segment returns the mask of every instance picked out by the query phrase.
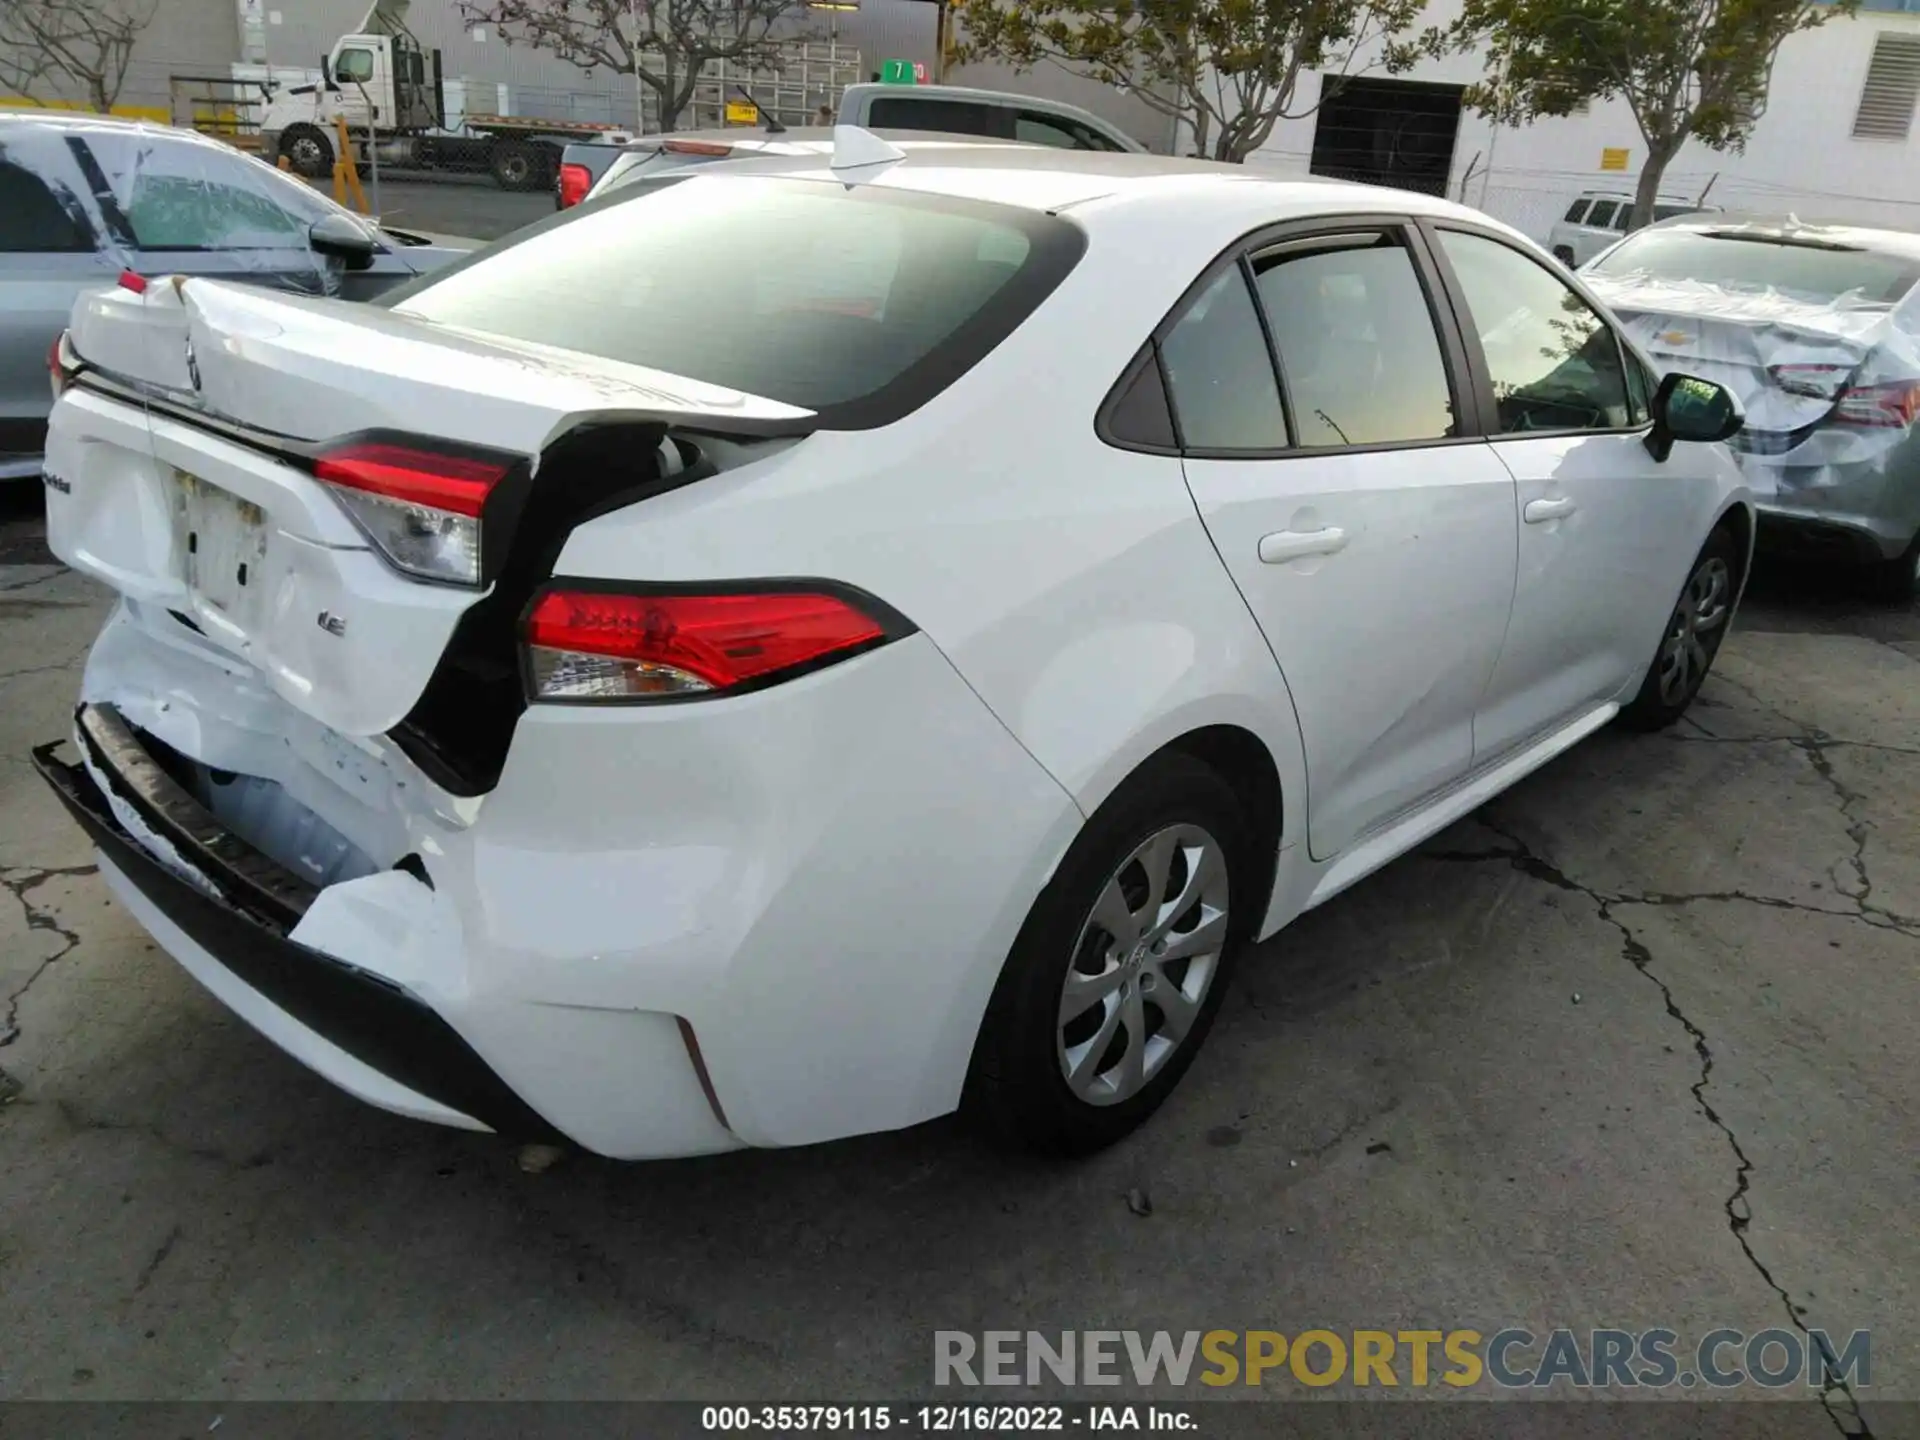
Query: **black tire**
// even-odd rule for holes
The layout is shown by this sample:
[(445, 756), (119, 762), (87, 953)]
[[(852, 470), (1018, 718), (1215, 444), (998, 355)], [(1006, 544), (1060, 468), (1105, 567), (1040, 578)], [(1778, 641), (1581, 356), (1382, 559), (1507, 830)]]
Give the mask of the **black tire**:
[(278, 141), (278, 155), (287, 158), (294, 172), (311, 179), (329, 178), (332, 174), (335, 162), (335, 150), (327, 134), (315, 125), (302, 123), (287, 127), (281, 134)]
[(1553, 256), (1569, 269), (1575, 268), (1575, 255), (1571, 248), (1566, 246), (1557, 246), (1552, 250)]
[[(1739, 591), (1743, 558), (1731, 529), (1723, 525), (1713, 531), (1694, 563), (1662, 633), (1652, 661), (1635, 698), (1619, 713), (1618, 722), (1628, 729), (1649, 732), (1667, 728), (1684, 716), (1705, 678), (1731, 623), (1733, 607)], [(1718, 573), (1718, 618), (1709, 626), (1704, 624), (1708, 588)], [(1676, 664), (1685, 672), (1669, 680)]]
[(1920, 534), (1916, 536), (1900, 556), (1869, 566), (1862, 577), (1863, 587), (1871, 599), (1890, 604), (1910, 604), (1920, 592)]
[(529, 142), (511, 141), (494, 145), (489, 156), (489, 169), (498, 185), (508, 191), (530, 191), (542, 189), (552, 184), (548, 151), (544, 147)]
[[(1238, 948), (1258, 918), (1249, 913), (1264, 896), (1252, 833), (1232, 789), (1215, 770), (1177, 751), (1148, 762), (1089, 819), (1028, 915), (997, 983), (977, 1040), (963, 1110), (997, 1141), (1012, 1148), (1058, 1156), (1084, 1155), (1111, 1145), (1142, 1124), (1174, 1089), (1204, 1041), (1228, 985)], [(1173, 831), (1166, 891), (1176, 896), (1191, 882), (1198, 897), (1190, 910), (1170, 917), (1174, 941), (1210, 922), (1221, 927), (1218, 950), (1187, 958), (1160, 959), (1149, 931), (1115, 941), (1095, 917), (1096, 904), (1113, 884), (1128, 910), (1149, 914), (1151, 890), (1135, 850)], [(1063, 1000), (1071, 970), (1103, 992), (1063, 1026)], [(1171, 999), (1169, 985), (1186, 997), (1187, 1024), (1169, 1048), (1155, 1049), (1180, 1026), (1153, 998)], [(1084, 1089), (1077, 1094), (1064, 1071), (1074, 1049), (1081, 1051)], [(1137, 1035), (1142, 1036), (1138, 1076), (1126, 1069)], [(1207, 894), (1223, 900), (1224, 920), (1207, 915)], [(1208, 860), (1208, 838), (1217, 844), (1218, 874)]]

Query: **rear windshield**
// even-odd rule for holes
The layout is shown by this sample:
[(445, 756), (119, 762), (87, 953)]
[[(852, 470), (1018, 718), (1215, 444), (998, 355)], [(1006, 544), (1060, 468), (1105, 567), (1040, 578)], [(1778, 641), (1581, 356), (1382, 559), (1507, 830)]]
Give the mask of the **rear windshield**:
[(1848, 294), (1867, 304), (1895, 304), (1920, 278), (1920, 262), (1904, 256), (1856, 248), (1838, 249), (1779, 239), (1736, 237), (1709, 231), (1671, 230), (1642, 232), (1627, 239), (1590, 267), (1594, 274), (1643, 277), (1665, 281), (1692, 281), (1735, 290), (1776, 289), (1798, 298), (1826, 304)]
[(1065, 220), (1014, 207), (812, 181), (695, 172), (675, 184), (626, 188), (528, 231), (524, 237), (409, 287), (395, 310), (427, 320), (647, 366), (821, 412), (822, 424), (845, 429), (890, 422), (924, 402), (1002, 341), (1067, 274), (1084, 248), (1083, 232)]

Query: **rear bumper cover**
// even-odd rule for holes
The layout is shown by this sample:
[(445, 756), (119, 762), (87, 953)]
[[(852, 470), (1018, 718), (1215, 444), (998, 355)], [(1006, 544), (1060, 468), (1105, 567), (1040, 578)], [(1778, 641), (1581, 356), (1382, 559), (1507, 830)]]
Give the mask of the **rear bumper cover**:
[[(32, 763), (115, 869), (173, 924), (236, 978), (290, 1017), (389, 1080), (514, 1140), (555, 1140), (559, 1134), (515, 1093), (443, 1018), (410, 991), (381, 976), (287, 938), (315, 892), (306, 883), (228, 833), (152, 761), (111, 706), (81, 706), (73, 743), (84, 748), (89, 764), (66, 764), (53, 755), (65, 741), (38, 746)], [(119, 799), (206, 883), (205, 888), (156, 860), (123, 826), (93, 775), (103, 775)]]
[(1786, 558), (1868, 565), (1899, 556), (1914, 537), (1909, 533), (1886, 533), (1864, 518), (1830, 517), (1763, 503), (1757, 507), (1756, 552)]

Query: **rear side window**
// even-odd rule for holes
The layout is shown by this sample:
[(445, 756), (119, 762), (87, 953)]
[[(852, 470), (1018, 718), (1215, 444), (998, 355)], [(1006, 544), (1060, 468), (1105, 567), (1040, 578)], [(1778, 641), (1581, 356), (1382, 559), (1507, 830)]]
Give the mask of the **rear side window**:
[(1190, 450), (1274, 450), (1287, 446), (1287, 430), (1272, 362), (1243, 270), (1237, 264), (1221, 273), (1164, 338), (1161, 354), (1183, 445)]
[(1591, 228), (1611, 228), (1618, 205), (1616, 201), (1594, 201), (1585, 222)]
[(636, 187), (567, 214), (394, 297), (395, 309), (420, 318), (645, 366), (815, 410), (825, 425), (855, 428), (897, 420), (985, 356), (1066, 276), (1084, 249), (1084, 233), (1066, 220), (1009, 206), (807, 181), (696, 172), (669, 185)]
[(1586, 215), (1591, 202), (1585, 199), (1575, 200), (1564, 217), (1566, 223), (1579, 224)]
[(1654, 218), (1656, 222), (1673, 218), (1680, 215), (1694, 213), (1693, 207), (1676, 204), (1656, 204), (1654, 211)]
[(79, 218), (79, 201), (69, 193), (65, 203), (31, 170), (11, 160), (0, 160), (0, 253), (68, 253), (92, 251), (93, 247), (89, 230)]
[(1457, 429), (1448, 373), (1427, 297), (1408, 251), (1384, 240), (1374, 243), (1304, 250), (1288, 248), (1254, 258), (1257, 291), (1272, 330), (1301, 448), (1418, 442), (1452, 437)]
[(999, 107), (973, 102), (939, 99), (914, 99), (882, 96), (869, 103), (867, 124), (869, 128), (927, 131), (1006, 138), (1011, 134), (1009, 113)]

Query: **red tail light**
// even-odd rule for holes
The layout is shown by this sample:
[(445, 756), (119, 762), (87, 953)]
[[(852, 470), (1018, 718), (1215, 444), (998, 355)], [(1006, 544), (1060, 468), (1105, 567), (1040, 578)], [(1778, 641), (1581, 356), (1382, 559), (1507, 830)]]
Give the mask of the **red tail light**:
[(576, 205), (584, 200), (592, 186), (593, 180), (591, 172), (583, 165), (569, 163), (560, 166), (558, 178), (558, 196), (560, 209)]
[(877, 617), (858, 603), (835, 594), (801, 589), (736, 593), (659, 592), (643, 593), (554, 589), (540, 596), (524, 621), (531, 699), (568, 701), (626, 701), (736, 691), (787, 678), (867, 649), (903, 632), (903, 623)]
[(390, 564), (407, 574), (448, 583), (477, 586), (481, 579), (481, 514), (490, 493), (511, 467), (506, 460), (452, 455), (386, 442), (361, 442), (324, 453), (314, 464), (314, 475), (331, 486), (342, 505)]
[(1920, 380), (1903, 380), (1894, 382), (1853, 387), (1841, 394), (1829, 418), (1832, 423), (1875, 428), (1908, 428), (1920, 417)]
[(128, 270), (123, 270), (118, 278), (118, 286), (136, 294), (143, 294), (148, 286), (147, 280), (135, 272)]

